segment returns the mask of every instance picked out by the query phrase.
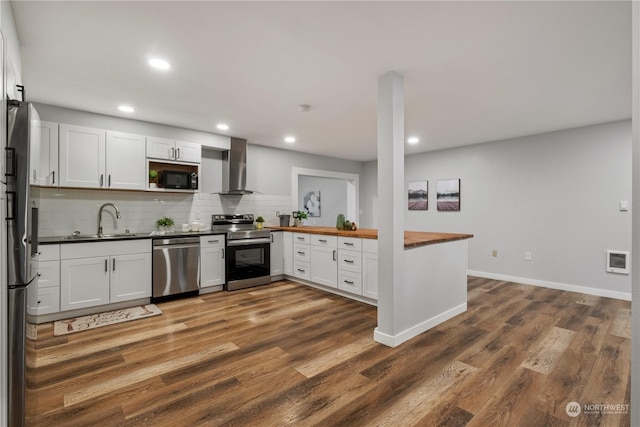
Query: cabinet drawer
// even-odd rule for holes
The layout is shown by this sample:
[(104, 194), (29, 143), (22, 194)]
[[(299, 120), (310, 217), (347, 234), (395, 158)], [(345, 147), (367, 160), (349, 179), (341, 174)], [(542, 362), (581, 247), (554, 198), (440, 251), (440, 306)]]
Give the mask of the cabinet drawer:
[(310, 260), (310, 246), (308, 245), (300, 244), (296, 244), (294, 243), (293, 247), (294, 251), (293, 252), (294, 260), (297, 261), (302, 261), (309, 262)]
[(346, 249), (356, 251), (361, 251), (362, 247), (362, 239), (358, 238), (346, 237), (339, 236), (338, 241), (338, 249)]
[(376, 239), (362, 239), (362, 252), (378, 254), (378, 240)]
[(294, 232), (293, 235), (293, 242), (294, 244), (299, 243), (306, 244), (310, 244), (310, 235), (306, 233), (300, 233)]
[(57, 260), (53, 261), (39, 261), (37, 264), (38, 272), (37, 285), (38, 289), (53, 287), (59, 288), (60, 284), (60, 261)]
[(52, 287), (40, 289), (39, 287), (37, 294), (36, 309), (36, 315), (43, 315), (45, 314), (56, 313), (60, 311), (60, 289), (56, 287), (57, 288), (50, 288)]
[(308, 262), (298, 261), (294, 261), (294, 263), (293, 276), (299, 278), (307, 280), (310, 280), (310, 263)]
[(359, 295), (362, 295), (362, 279), (360, 274), (352, 273), (343, 271), (339, 271), (338, 276), (338, 289), (342, 290)]
[(97, 257), (126, 254), (143, 253), (151, 253), (152, 249), (151, 244), (151, 239), (135, 239), (133, 240), (127, 240), (100, 242), (74, 243), (63, 244), (60, 249), (61, 259), (69, 259)]
[(225, 247), (225, 234), (216, 235), (200, 236), (200, 242), (201, 248), (212, 247)]
[(38, 261), (51, 261), (60, 259), (60, 245), (38, 245)]
[(315, 235), (311, 235), (311, 245), (318, 246), (326, 247), (334, 249), (338, 248), (337, 247), (337, 236)]
[(347, 271), (360, 274), (362, 270), (362, 256), (361, 252), (358, 252), (349, 250), (339, 249), (338, 252), (338, 268), (341, 270)]

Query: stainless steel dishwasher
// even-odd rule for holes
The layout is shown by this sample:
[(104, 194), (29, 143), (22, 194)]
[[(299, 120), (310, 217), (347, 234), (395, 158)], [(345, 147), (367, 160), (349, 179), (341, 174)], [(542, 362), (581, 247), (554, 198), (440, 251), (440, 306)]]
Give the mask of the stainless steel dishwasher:
[(200, 253), (199, 237), (174, 237), (176, 238), (153, 239), (153, 267), (152, 290), (152, 301), (155, 302), (173, 298), (198, 294), (198, 284)]

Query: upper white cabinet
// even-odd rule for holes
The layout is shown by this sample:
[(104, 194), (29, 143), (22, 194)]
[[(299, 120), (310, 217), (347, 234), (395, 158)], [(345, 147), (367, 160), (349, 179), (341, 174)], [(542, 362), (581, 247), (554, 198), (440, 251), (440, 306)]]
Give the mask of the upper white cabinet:
[(61, 124), (60, 129), (60, 157), (59, 161), (60, 167), (60, 187), (104, 188), (105, 178), (105, 144), (106, 134), (104, 130)]
[(58, 124), (44, 121), (33, 121), (31, 128), (33, 134), (31, 140), (30, 183), (33, 185), (58, 187), (59, 174), (58, 173), (58, 152), (59, 148), (58, 139)]
[(174, 161), (194, 163), (201, 163), (201, 148), (200, 144), (155, 137), (147, 137), (146, 150), (146, 156), (149, 158)]
[(146, 148), (144, 136), (117, 132), (107, 131), (106, 136), (106, 154), (107, 188), (137, 190), (144, 190), (147, 184), (146, 173), (146, 165), (145, 154)]
[(143, 136), (83, 127), (61, 124), (59, 145), (60, 159), (60, 186), (67, 187), (98, 188), (141, 190), (146, 189), (145, 137)]

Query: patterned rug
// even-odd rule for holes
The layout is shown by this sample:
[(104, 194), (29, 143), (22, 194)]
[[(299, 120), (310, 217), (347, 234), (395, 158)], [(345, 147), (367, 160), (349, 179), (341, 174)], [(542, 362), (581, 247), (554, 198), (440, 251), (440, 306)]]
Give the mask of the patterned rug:
[(163, 312), (153, 303), (148, 305), (140, 306), (111, 311), (85, 316), (57, 321), (54, 324), (54, 336), (58, 336), (77, 332), (114, 324), (159, 315)]

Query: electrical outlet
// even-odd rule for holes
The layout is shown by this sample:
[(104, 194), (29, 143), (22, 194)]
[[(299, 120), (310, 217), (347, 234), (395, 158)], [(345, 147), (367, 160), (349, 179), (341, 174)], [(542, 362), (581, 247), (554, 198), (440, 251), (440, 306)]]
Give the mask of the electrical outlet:
[(530, 261), (532, 260), (532, 256), (531, 252), (527, 251), (526, 253), (525, 251), (525, 260)]
[(492, 250), (492, 257), (497, 257), (498, 255), (498, 251), (496, 250)]

